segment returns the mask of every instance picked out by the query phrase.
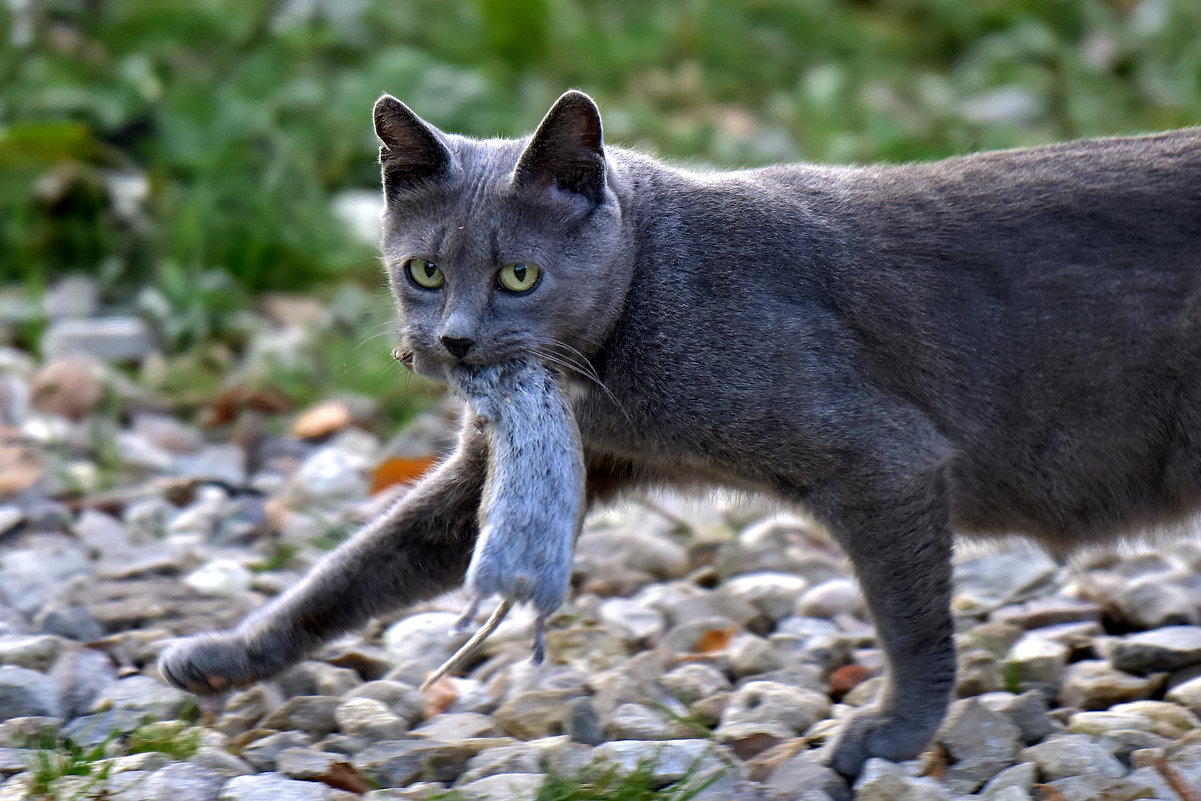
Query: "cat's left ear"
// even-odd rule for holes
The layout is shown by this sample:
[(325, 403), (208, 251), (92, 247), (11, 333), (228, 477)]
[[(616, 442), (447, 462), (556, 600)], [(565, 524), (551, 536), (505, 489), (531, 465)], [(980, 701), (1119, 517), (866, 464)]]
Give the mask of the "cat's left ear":
[(600, 112), (588, 94), (572, 90), (562, 95), (547, 114), (520, 157), (514, 176), (516, 185), (547, 187), (581, 195), (593, 203), (599, 203), (604, 195), (606, 168)]

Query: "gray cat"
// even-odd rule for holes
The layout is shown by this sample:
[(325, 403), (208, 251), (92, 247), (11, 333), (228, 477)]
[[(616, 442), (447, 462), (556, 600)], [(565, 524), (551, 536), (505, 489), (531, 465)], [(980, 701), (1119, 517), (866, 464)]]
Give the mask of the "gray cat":
[[(531, 139), (477, 141), (440, 132), (388, 95), (375, 104), (386, 205), (382, 250), (404, 320), (401, 356), (418, 373), (444, 380), (453, 369), (532, 357), (557, 371), (569, 391), (584, 450), (588, 501), (604, 501), (632, 487), (726, 485), (803, 506), (827, 525), (854, 563), (889, 663), (888, 685), (878, 706), (855, 715), (830, 751), (834, 768), (851, 777), (871, 755), (899, 761), (920, 753), (942, 720), (956, 676), (950, 611), (952, 531), (983, 536), (1024, 531), (1057, 552), (1184, 520), (1201, 506), (1201, 130), (1085, 142), (897, 167), (784, 166), (696, 175), (602, 143), (601, 116), (588, 96), (571, 91), (558, 100)], [(468, 418), (455, 454), (399, 504), (320, 564), (298, 585), (237, 628), (187, 641), (162, 657), (164, 675), (201, 693), (274, 675), (329, 638), (381, 613), (456, 587), (471, 560), (488, 460), (487, 441)]]

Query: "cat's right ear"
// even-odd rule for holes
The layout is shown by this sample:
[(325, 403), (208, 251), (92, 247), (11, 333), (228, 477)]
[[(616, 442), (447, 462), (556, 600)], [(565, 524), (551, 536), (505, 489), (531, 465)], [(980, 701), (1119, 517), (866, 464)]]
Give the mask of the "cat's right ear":
[(375, 133), (382, 142), (379, 153), (385, 189), (389, 193), (416, 185), (438, 176), (448, 170), (452, 162), (451, 152), (441, 132), (423, 120), (397, 98), (384, 93), (376, 102), (373, 112)]

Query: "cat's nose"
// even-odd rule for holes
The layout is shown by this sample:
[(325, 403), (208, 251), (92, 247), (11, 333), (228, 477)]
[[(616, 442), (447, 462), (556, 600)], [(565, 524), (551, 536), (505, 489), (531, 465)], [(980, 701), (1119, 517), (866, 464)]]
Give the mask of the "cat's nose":
[(442, 336), (440, 340), (446, 349), (456, 358), (462, 359), (467, 353), (474, 343), (473, 339), (467, 338), (459, 338), (446, 336)]

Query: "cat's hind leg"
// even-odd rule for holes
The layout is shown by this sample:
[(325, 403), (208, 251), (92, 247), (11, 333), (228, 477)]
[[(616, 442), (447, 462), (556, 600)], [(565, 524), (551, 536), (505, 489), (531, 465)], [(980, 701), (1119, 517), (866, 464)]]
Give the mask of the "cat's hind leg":
[(371, 617), (448, 591), (463, 581), (478, 531), (477, 513), (487, 468), (487, 448), (482, 438), (467, 424), (458, 451), (384, 515), (367, 526), (322, 561), (298, 584), (231, 630), (197, 635), (174, 644), (159, 659), (160, 672), (172, 684), (200, 694), (218, 692), (246, 685), (277, 674), (335, 636), (362, 625)]

